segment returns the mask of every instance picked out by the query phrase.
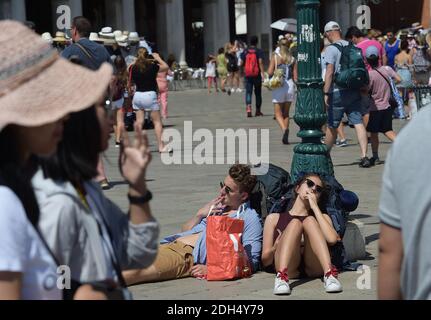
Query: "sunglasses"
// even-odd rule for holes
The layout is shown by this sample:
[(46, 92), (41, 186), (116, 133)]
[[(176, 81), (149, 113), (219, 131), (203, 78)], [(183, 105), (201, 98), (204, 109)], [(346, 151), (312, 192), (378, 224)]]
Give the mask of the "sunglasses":
[(227, 186), (222, 182), (220, 182), (220, 188), (223, 189), (224, 187), (226, 194), (230, 194), (229, 193), (233, 192), (231, 188)]
[(315, 186), (316, 188), (315, 187), (316, 192), (320, 194), (321, 193), (322, 193), (324, 189), (320, 186), (316, 184), (316, 183), (309, 179), (306, 179), (305, 181), (308, 187), (311, 189)]

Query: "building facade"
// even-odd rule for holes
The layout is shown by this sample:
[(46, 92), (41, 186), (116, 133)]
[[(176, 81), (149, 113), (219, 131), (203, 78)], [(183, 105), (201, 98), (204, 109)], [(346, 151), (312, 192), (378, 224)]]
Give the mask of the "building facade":
[[(214, 53), (227, 42), (239, 38), (245, 40), (250, 36), (257, 35), (261, 46), (268, 57), (280, 32), (269, 27), (272, 22), (282, 18), (296, 16), (295, 0), (0, 0), (0, 19), (30, 20), (36, 24), (36, 30), (40, 33), (48, 31), (55, 34), (59, 14), (56, 9), (61, 5), (67, 5), (71, 12), (71, 17), (83, 15), (90, 19), (96, 31), (105, 26), (110, 26), (114, 29), (136, 31), (150, 41), (156, 43), (158, 49), (165, 57), (172, 53), (180, 63), (192, 66), (202, 66), (207, 54)], [(421, 21), (424, 26), (428, 28), (431, 7), (430, 0), (321, 0), (320, 17), (321, 29), (326, 21), (333, 20), (337, 21), (345, 31), (348, 26), (355, 25), (360, 15), (356, 10), (360, 5), (367, 4), (371, 9), (371, 26), (383, 30), (389, 26), (397, 29), (409, 26), (414, 22)], [(239, 19), (247, 26), (238, 26)], [(246, 30), (248, 34), (244, 35), (242, 30)]]

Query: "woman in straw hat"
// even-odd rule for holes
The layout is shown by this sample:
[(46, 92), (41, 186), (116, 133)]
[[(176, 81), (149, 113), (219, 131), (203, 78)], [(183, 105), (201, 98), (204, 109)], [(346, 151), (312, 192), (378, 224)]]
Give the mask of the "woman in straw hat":
[[(0, 22), (0, 65), (0, 212), (0, 299), (61, 299), (62, 293), (57, 287), (57, 264), (39, 231), (38, 224), (40, 212), (30, 180), (33, 174), (32, 165), (34, 156), (47, 156), (54, 153), (62, 136), (64, 119), (71, 112), (79, 111), (93, 104), (101, 98), (107, 87), (112, 73), (112, 67), (104, 65), (98, 72), (89, 71), (60, 58), (55, 50), (37, 35), (18, 22), (5, 20)], [(80, 95), (76, 95), (76, 90), (81, 91)]]
[(120, 171), (129, 185), (129, 215), (124, 214), (116, 205), (106, 198), (97, 183), (93, 181), (97, 174), (98, 155), (108, 148), (112, 123), (106, 109), (100, 103), (87, 109), (73, 114), (65, 122), (63, 140), (59, 145), (57, 153), (52, 158), (40, 160), (41, 168), (35, 175), (32, 181), (41, 210), (41, 231), (44, 235), (49, 246), (59, 262), (70, 267), (72, 282), (72, 290), (67, 292), (67, 299), (74, 295), (74, 289), (83, 284), (87, 284), (106, 295), (107, 299), (126, 299), (130, 296), (121, 272), (128, 269), (148, 267), (155, 260), (157, 252), (159, 227), (153, 217), (148, 203), (151, 199), (151, 193), (147, 190), (145, 180), (146, 169), (151, 160), (147, 136), (142, 134), (141, 126), (135, 125), (135, 140), (131, 143), (123, 128), (123, 139), (119, 157)]
[(158, 91), (157, 76), (158, 72), (164, 72), (169, 69), (168, 65), (160, 57), (157, 53), (153, 53), (150, 57), (146, 48), (141, 47), (138, 51), (136, 62), (130, 67), (130, 75), (129, 92), (131, 92), (131, 87), (134, 83), (136, 87), (136, 91), (133, 98), (133, 109), (136, 110), (137, 122), (142, 128), (144, 121), (145, 110), (151, 110), (151, 117), (153, 121), (158, 144), (158, 149), (160, 153), (168, 153), (172, 152), (172, 149), (165, 145), (162, 140), (163, 129), (157, 92)]

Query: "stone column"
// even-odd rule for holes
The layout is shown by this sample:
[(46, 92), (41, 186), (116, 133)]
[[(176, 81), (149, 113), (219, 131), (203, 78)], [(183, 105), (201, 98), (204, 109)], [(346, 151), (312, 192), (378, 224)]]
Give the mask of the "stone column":
[(204, 34), (205, 56), (209, 54), (216, 54), (219, 48), (224, 46), (224, 44), (230, 40), (230, 35), (229, 6), (228, 0), (204, 0), (202, 4), (203, 5), (204, 27)]
[(121, 0), (105, 0), (105, 7), (106, 21), (105, 26), (113, 27), (111, 28), (114, 30), (121, 29), (121, 28), (123, 24), (123, 16), (122, 12), (123, 7), (122, 2)]
[(123, 21), (122, 28), (119, 28), (123, 30), (136, 31), (135, 10), (135, 5), (134, 0), (122, 0), (122, 5)]
[(272, 32), (270, 26), (272, 22), (272, 0), (251, 0), (246, 2), (247, 8), (247, 32), (249, 37), (254, 35), (258, 36), (259, 40), (259, 47), (261, 47), (264, 52), (267, 60), (272, 50)]
[(185, 45), (185, 37), (183, 0), (159, 0), (157, 3), (157, 19), (159, 27), (158, 30), (158, 37), (157, 41), (159, 45), (160, 50), (166, 54), (164, 55), (174, 54), (177, 61), (181, 66), (186, 66)]
[(26, 18), (26, 7), (25, 0), (11, 0), (11, 13), (12, 19), (24, 22), (24, 21), (28, 20)]

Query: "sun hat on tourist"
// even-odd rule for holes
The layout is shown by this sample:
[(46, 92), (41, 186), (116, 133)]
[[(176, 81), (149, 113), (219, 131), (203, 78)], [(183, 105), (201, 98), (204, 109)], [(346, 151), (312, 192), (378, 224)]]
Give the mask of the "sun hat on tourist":
[(336, 30), (340, 31), (341, 29), (338, 23), (334, 21), (331, 21), (329, 22), (325, 25), (324, 30), (325, 33), (330, 31), (334, 31)]
[(140, 41), (139, 34), (136, 32), (130, 32), (129, 37), (129, 41), (134, 42), (138, 42)]
[(37, 126), (56, 121), (69, 113), (79, 111), (91, 106), (101, 99), (107, 88), (112, 75), (112, 67), (108, 64), (103, 64), (98, 71), (92, 71), (61, 58), (55, 50), (37, 34), (19, 22), (3, 19), (0, 23), (0, 80), (0, 130), (9, 124), (13, 124), (25, 126)]
[(111, 27), (105, 27), (98, 33), (100, 41), (104, 41), (102, 42), (106, 45), (112, 45), (116, 43), (115, 40), (115, 36), (113, 32)]
[(51, 44), (53, 43), (53, 39), (50, 33), (48, 32), (46, 32), (42, 34), (41, 37), (42, 39)]
[(57, 31), (55, 35), (55, 38), (53, 38), (53, 42), (59, 42), (63, 43), (67, 42), (67, 40), (65, 36), (65, 33), (60, 31)]

